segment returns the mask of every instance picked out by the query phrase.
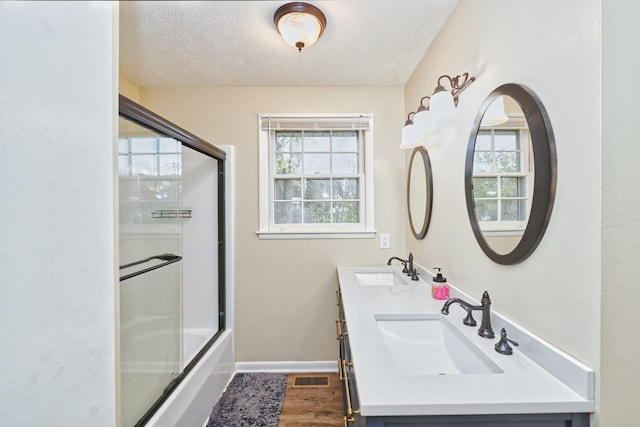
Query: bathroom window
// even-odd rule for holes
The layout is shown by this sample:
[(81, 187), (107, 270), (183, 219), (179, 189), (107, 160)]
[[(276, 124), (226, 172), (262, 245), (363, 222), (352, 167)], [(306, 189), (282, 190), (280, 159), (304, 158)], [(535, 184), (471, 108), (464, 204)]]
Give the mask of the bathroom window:
[(481, 230), (490, 232), (494, 231), (498, 232), (524, 230), (529, 215), (531, 187), (533, 179), (531, 163), (529, 133), (527, 129), (484, 129), (479, 131), (476, 141), (474, 159), (473, 185), (476, 214), (480, 222)]
[(260, 115), (260, 193), (261, 217), (259, 234), (260, 238), (373, 237), (372, 117), (367, 114), (348, 116), (294, 116)]

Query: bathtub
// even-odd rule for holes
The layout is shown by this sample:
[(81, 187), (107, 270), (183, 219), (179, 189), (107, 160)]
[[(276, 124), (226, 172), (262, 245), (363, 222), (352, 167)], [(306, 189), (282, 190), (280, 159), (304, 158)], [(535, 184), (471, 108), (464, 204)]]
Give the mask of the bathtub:
[[(215, 332), (209, 329), (184, 329), (182, 348), (178, 348), (178, 339), (174, 331), (170, 329), (153, 330), (154, 327), (171, 325), (171, 320), (160, 316), (145, 316), (127, 324), (122, 330), (122, 335), (127, 344), (122, 350), (121, 356), (122, 388), (124, 397), (132, 392), (128, 387), (138, 387), (150, 377), (154, 382), (157, 373), (167, 381), (185, 368), (208, 343)], [(179, 425), (198, 426), (205, 423), (211, 410), (229, 381), (234, 371), (232, 334), (230, 330), (225, 330), (197, 362), (147, 423), (147, 426), (169, 426), (174, 427)], [(124, 425), (133, 424), (138, 417), (131, 415), (143, 412), (153, 404), (152, 400), (137, 402), (128, 401), (128, 406), (123, 409), (122, 418)], [(163, 350), (175, 349), (174, 361), (169, 361), (150, 357), (155, 347), (167, 347)], [(179, 351), (184, 357), (179, 358)]]
[(205, 426), (212, 408), (218, 400), (233, 375), (235, 367), (233, 356), (233, 338), (231, 330), (225, 330), (215, 343), (209, 349), (157, 411), (145, 426), (152, 427)]

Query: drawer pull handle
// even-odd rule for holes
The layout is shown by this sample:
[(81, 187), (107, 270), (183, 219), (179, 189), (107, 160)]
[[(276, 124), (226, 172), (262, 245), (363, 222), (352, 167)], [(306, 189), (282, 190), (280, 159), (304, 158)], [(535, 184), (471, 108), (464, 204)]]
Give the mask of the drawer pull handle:
[(339, 340), (348, 334), (342, 330), (342, 323), (346, 322), (343, 320), (336, 320), (336, 326), (337, 338), (335, 339)]

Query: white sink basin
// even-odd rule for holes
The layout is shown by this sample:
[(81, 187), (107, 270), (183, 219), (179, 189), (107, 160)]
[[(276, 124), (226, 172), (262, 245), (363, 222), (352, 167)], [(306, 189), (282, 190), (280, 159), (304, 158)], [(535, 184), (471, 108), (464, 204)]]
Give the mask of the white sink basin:
[(355, 275), (358, 281), (361, 286), (392, 286), (401, 284), (405, 284), (400, 277), (398, 277), (396, 273), (392, 271), (385, 271), (381, 272), (356, 272)]
[(473, 345), (466, 336), (459, 331), (439, 314), (375, 314), (376, 323), (396, 368), (403, 375), (450, 375), (473, 374), (494, 374), (504, 372), (478, 348)]

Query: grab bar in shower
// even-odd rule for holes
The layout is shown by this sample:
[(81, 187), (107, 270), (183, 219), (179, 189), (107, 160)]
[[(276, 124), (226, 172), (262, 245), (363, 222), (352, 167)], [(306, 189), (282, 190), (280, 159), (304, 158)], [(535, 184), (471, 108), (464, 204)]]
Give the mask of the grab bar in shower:
[(182, 256), (180, 256), (168, 253), (162, 254), (153, 256), (137, 261), (123, 265), (119, 267), (120, 270), (128, 268), (148, 262), (154, 260), (160, 260), (165, 262), (152, 266), (120, 277), (120, 282), (137, 276), (182, 260)]

